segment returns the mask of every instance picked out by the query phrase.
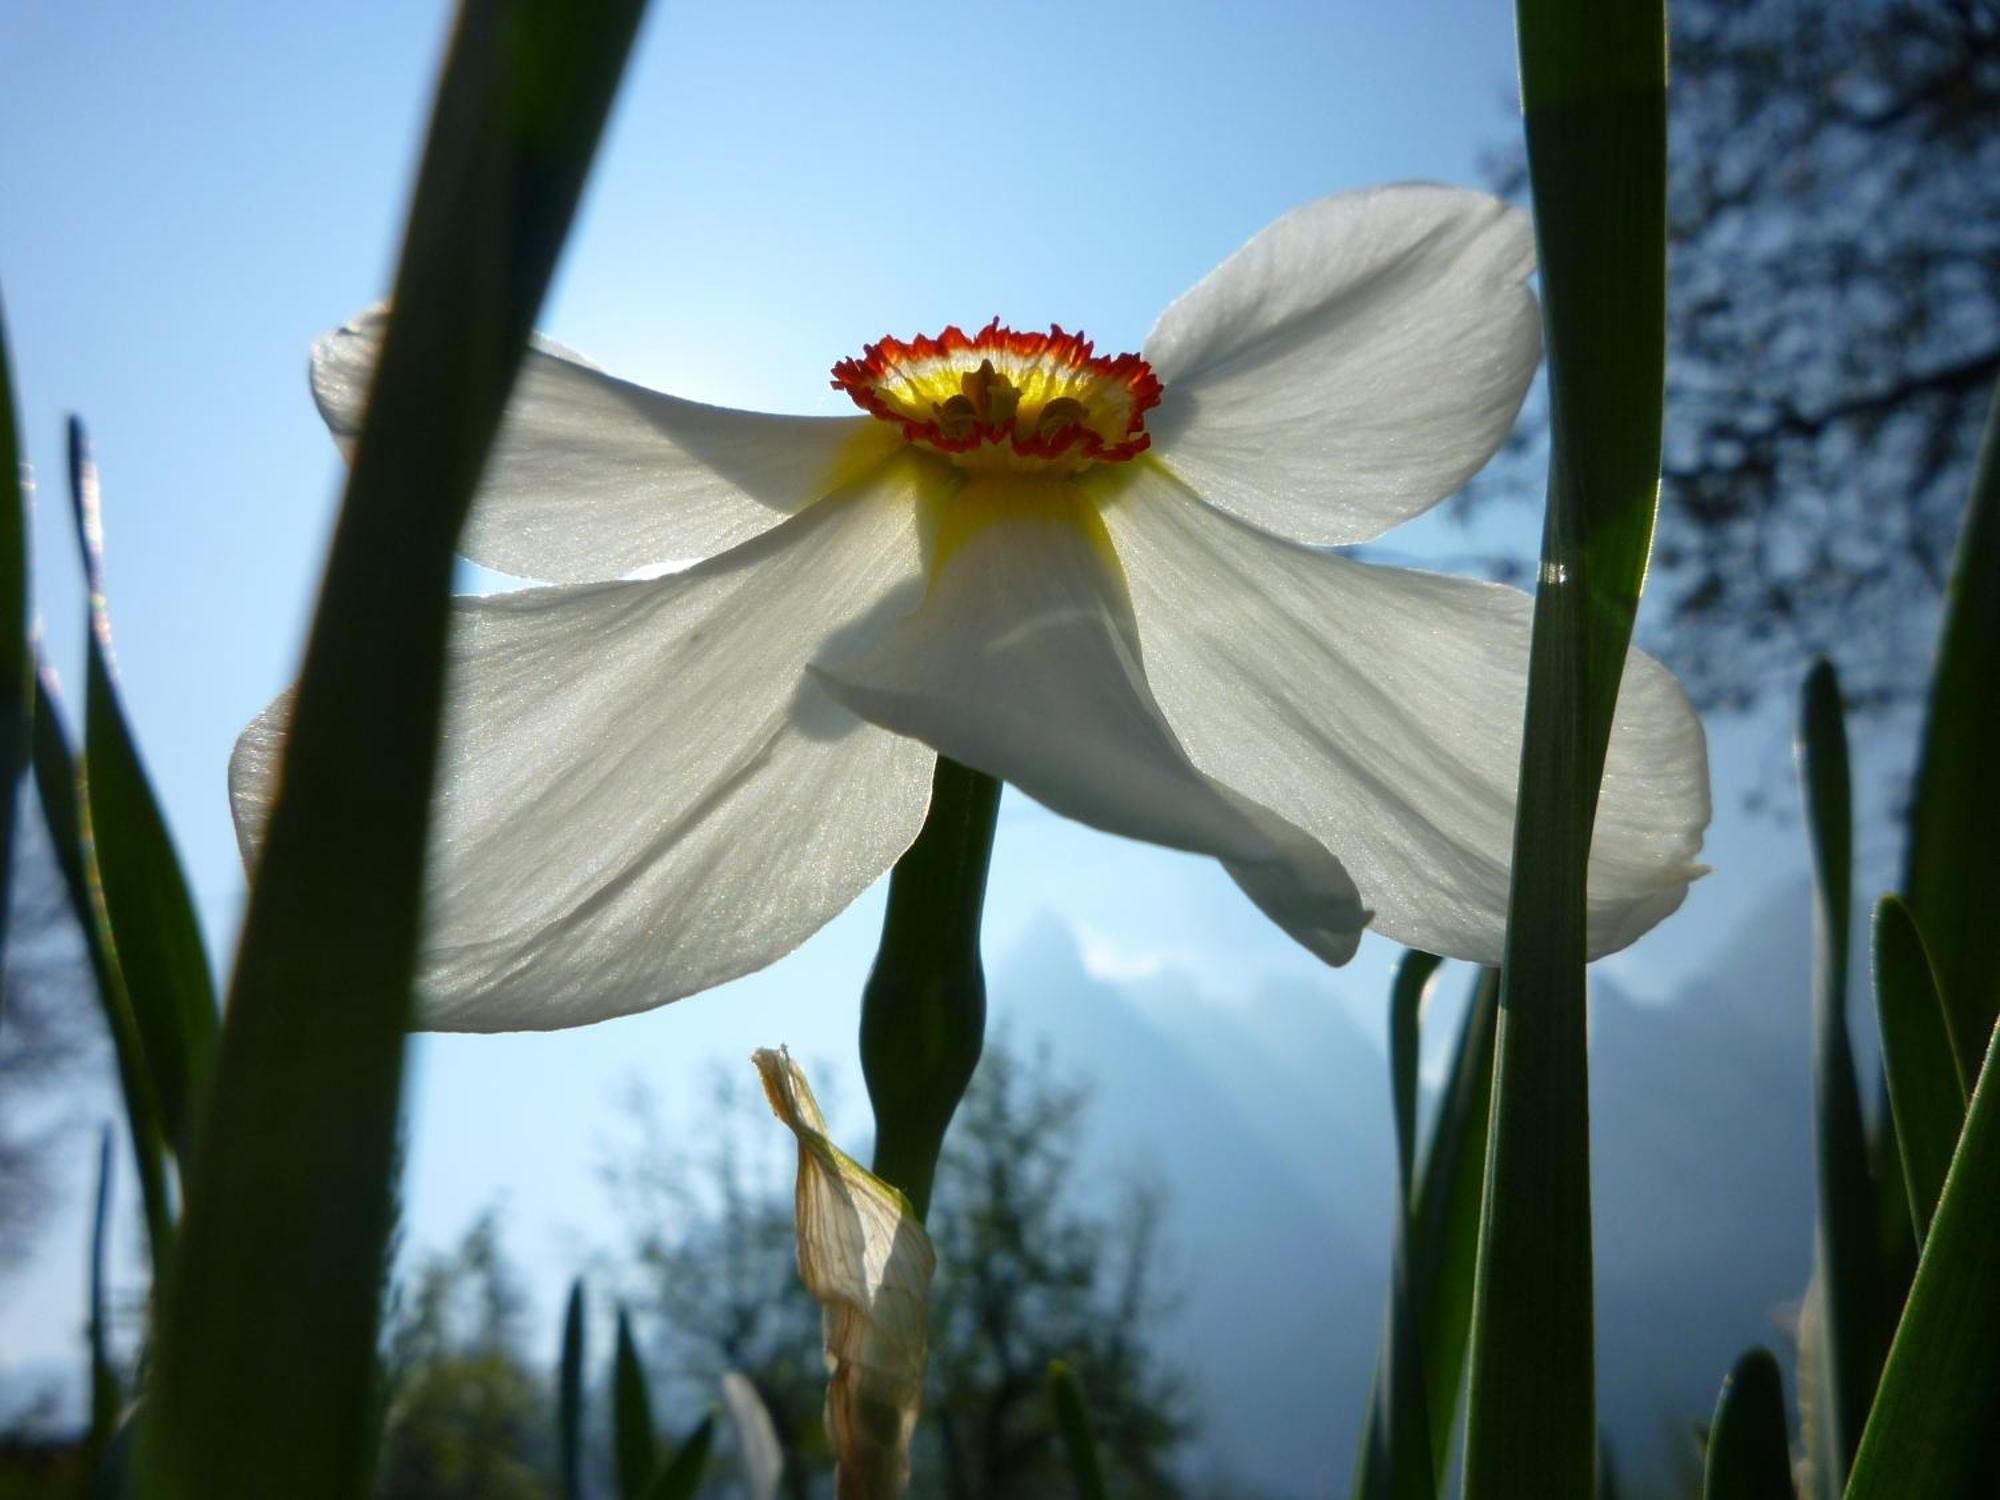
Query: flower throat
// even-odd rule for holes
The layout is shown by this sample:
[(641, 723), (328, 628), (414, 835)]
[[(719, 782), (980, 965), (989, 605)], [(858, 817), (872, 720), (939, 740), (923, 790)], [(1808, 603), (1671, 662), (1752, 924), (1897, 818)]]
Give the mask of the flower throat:
[(965, 470), (1072, 473), (1097, 465), (1127, 462), (1150, 446), (1143, 414), (1159, 402), (1161, 386), (1147, 362), (1136, 354), (1097, 357), (1089, 340), (1053, 326), (1048, 333), (1022, 333), (1001, 327), (997, 319), (972, 338), (953, 325), (936, 337), (922, 336), (908, 343), (888, 337), (833, 367), (833, 383), (870, 414), (899, 428), (907, 442), (940, 454)]

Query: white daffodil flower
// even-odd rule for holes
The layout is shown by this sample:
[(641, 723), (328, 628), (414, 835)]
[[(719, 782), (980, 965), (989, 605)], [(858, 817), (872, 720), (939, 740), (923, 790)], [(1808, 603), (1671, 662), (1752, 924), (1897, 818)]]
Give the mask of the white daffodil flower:
[(784, 1050), (761, 1049), (752, 1055), (773, 1112), (793, 1133), (799, 1146), (795, 1201), (798, 1269), (806, 1288), (821, 1306), (829, 1382), (823, 1418), (836, 1462), (838, 1500), (892, 1500), (903, 1493), (910, 1475), (909, 1443), (920, 1408), (927, 1357), (928, 1294), (935, 1267), (934, 1247), (903, 1194), (863, 1168), (827, 1139), (825, 1122), (802, 1072)]
[[(648, 1008), (760, 968), (796, 946), (888, 870), (922, 826), (937, 752), (1008, 781), (1055, 810), (1114, 833), (1213, 855), (1272, 919), (1330, 964), (1349, 958), (1366, 923), (1405, 945), (1488, 964), (1501, 957), (1529, 641), (1530, 598), (1487, 582), (1359, 563), (1319, 549), (1365, 541), (1456, 491), (1506, 436), (1540, 355), (1529, 221), (1489, 196), (1410, 185), (1323, 199), (1277, 220), (1165, 311), (1139, 354), (1106, 358), (1061, 329), (881, 341), (833, 371), (863, 413), (846, 419), (759, 415), (694, 404), (616, 380), (548, 343), (530, 351), (462, 543), (475, 562), (551, 586), (457, 602), (422, 983), (429, 1025), (470, 1030), (563, 1027)], [(1703, 729), (1669, 672), (1633, 652), (1617, 709), (1588, 880), (1591, 954), (1627, 945), (1682, 902), (1709, 810)], [(314, 393), (338, 440), (356, 434), (386, 317), (376, 311), (315, 348)], [(284, 700), (247, 729), (231, 764), (232, 799), (246, 854), (253, 852), (274, 791)]]

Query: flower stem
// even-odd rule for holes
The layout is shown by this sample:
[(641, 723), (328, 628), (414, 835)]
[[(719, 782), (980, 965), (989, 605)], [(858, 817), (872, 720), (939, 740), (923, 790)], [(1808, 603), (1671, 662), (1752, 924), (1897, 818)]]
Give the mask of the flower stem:
[(981, 916), (1001, 786), (993, 778), (940, 756), (936, 768), (931, 805), (922, 831), (893, 869), (881, 943), (864, 992), (860, 1037), (862, 1066), (877, 1124), (874, 1173), (903, 1192), (920, 1217), (926, 1216), (943, 1137), (981, 1055), (985, 1019), (985, 989), (979, 949)]

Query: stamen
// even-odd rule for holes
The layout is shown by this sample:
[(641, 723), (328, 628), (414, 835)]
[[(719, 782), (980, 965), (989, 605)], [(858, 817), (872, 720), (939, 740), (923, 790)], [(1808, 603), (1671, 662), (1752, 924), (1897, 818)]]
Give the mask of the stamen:
[(1089, 414), (1082, 402), (1068, 396), (1060, 396), (1052, 399), (1044, 405), (1036, 421), (1035, 433), (1038, 438), (1052, 438), (1064, 429), (1084, 422)]
[(958, 394), (950, 397), (943, 403), (932, 403), (937, 425), (943, 435), (952, 441), (964, 441), (976, 435), (980, 421), (979, 409), (975, 399), (967, 394)]
[(1088, 340), (1054, 326), (1045, 334), (1002, 329), (996, 320), (973, 337), (952, 326), (936, 338), (884, 339), (834, 367), (834, 383), (871, 414), (900, 428), (907, 441), (941, 454), (962, 468), (1074, 472), (1094, 465), (1129, 461), (1148, 447), (1143, 415), (1160, 400), (1160, 385), (1140, 355), (1097, 356)]
[(984, 359), (976, 370), (968, 371), (961, 379), (961, 389), (989, 428), (999, 428), (1012, 419), (1019, 405), (1020, 393), (1005, 377), (996, 371), (991, 359)]

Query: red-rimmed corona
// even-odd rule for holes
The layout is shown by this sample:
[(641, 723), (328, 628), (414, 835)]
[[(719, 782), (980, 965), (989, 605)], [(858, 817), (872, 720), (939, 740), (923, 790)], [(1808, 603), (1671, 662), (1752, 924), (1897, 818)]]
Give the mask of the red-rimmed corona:
[(967, 469), (1077, 471), (1095, 464), (1125, 462), (1148, 448), (1145, 413), (1160, 402), (1161, 386), (1148, 362), (1135, 353), (1099, 357), (1088, 339), (1053, 325), (1048, 332), (1022, 332), (1001, 326), (997, 317), (972, 337), (954, 325), (907, 342), (889, 336), (833, 366), (833, 383), (870, 414), (898, 427), (909, 442), (940, 452)]

